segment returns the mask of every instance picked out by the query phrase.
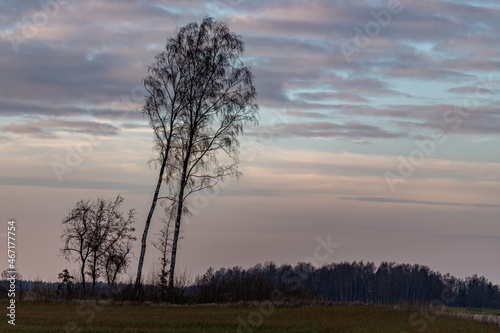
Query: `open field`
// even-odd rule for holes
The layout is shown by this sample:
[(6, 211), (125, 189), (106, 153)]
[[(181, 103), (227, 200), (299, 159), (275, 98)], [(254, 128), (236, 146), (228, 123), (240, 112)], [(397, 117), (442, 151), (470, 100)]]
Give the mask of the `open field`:
[(491, 309), (485, 308), (487, 309), (475, 308), (453, 308), (453, 311), (470, 313), (479, 314), (485, 314), (496, 315), (500, 316), (500, 309)]
[[(93, 303), (53, 303), (19, 302), (16, 306), (16, 326), (7, 324), (8, 317), (4, 314), (0, 327), (0, 332), (175, 332), (214, 332), (293, 332), (382, 332), (386, 333), (417, 332), (465, 332), (500, 332), (500, 327), (486, 324), (446, 317), (427, 316), (413, 312), (395, 310), (385, 306), (350, 305), (286, 308), (263, 307), (181, 306), (134, 305), (101, 305), (97, 306)], [(1, 306), (6, 314), (7, 302), (2, 302)]]

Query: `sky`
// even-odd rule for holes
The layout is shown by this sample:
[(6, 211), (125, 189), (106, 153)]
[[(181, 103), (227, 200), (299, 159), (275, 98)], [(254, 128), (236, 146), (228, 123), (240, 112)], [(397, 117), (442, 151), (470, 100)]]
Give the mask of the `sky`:
[[(207, 15), (223, 20), (245, 43), (244, 63), (252, 68), (260, 111), (260, 127), (246, 129), (240, 140), (242, 180), (228, 180), (211, 193), (201, 193), (191, 198), (192, 216), (183, 222), (177, 270), (194, 278), (211, 267), (250, 266), (272, 260), (279, 264), (307, 261), (317, 265), (345, 261), (416, 263), (462, 278), (476, 274), (500, 284), (498, 261), (500, 246), (500, 7), (497, 1), (389, 0), (379, 1), (291, 0), (251, 1), (247, 0), (181, 1), (55, 0), (29, 1), (3, 0), (0, 4), (0, 243), (0, 266), (7, 266), (7, 220), (16, 219), (16, 264), (24, 278), (55, 281), (64, 267), (75, 273), (78, 266), (60, 256), (62, 220), (79, 199), (115, 198), (119, 194), (125, 198), (124, 209), (137, 209), (136, 235), (141, 236), (158, 173), (149, 162), (154, 156), (152, 131), (139, 111), (144, 101), (141, 83), (150, 65), (176, 27), (200, 21)], [(164, 211), (158, 207), (149, 234), (145, 270), (147, 278), (160, 255), (149, 242), (156, 239)], [(141, 243), (137, 240), (128, 276), (134, 276)], [(324, 242), (336, 245), (326, 255), (317, 256)]]

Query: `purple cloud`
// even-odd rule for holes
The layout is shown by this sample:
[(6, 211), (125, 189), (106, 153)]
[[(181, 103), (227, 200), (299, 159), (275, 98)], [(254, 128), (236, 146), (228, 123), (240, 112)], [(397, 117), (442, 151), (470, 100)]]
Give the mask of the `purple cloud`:
[(82, 133), (96, 135), (105, 135), (105, 136), (118, 134), (119, 129), (113, 125), (88, 121), (50, 120), (39, 120), (39, 121), (27, 123), (14, 123), (3, 126), (2, 130), (18, 134), (24, 134), (35, 137), (54, 139), (58, 137), (49, 131), (59, 131), (73, 133)]
[(256, 131), (248, 133), (248, 135), (255, 136), (264, 133), (271, 132), (277, 137), (285, 138), (292, 137), (306, 137), (311, 138), (328, 137), (351, 138), (357, 139), (374, 138), (402, 138), (408, 136), (404, 133), (400, 133), (388, 131), (376, 126), (368, 125), (355, 121), (349, 121), (343, 124), (337, 124), (329, 122), (310, 122), (288, 123), (282, 123), (269, 127), (264, 127)]

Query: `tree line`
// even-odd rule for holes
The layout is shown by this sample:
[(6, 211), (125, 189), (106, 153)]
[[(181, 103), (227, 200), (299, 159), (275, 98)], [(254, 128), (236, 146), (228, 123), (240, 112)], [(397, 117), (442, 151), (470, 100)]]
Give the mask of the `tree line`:
[[(161, 272), (153, 271), (149, 280), (144, 284), (141, 300), (146, 301), (184, 304), (260, 302), (265, 301), (278, 301), (284, 304), (319, 301), (330, 302), (360, 302), (368, 304), (392, 304), (402, 302), (412, 304), (427, 304), (443, 306), (482, 308), (500, 308), (500, 286), (492, 283), (482, 276), (475, 275), (463, 279), (433, 271), (427, 266), (416, 264), (399, 264), (392, 262), (383, 262), (377, 266), (372, 262), (344, 262), (327, 264), (321, 267), (315, 267), (308, 263), (299, 263), (294, 266), (286, 264), (277, 266), (273, 261), (246, 269), (238, 267), (215, 269), (211, 268), (192, 282), (186, 274), (178, 274), (175, 280), (175, 286), (167, 296), (165, 292), (165, 285), (161, 280)], [(47, 299), (81, 299), (83, 290), (95, 290), (92, 296), (89, 292), (88, 297), (121, 301), (135, 299), (133, 279), (113, 285), (109, 284), (78, 281), (65, 270), (59, 275), (59, 283), (28, 282), (20, 281), (20, 297)], [(0, 294), (5, 298), (9, 283), (4, 281), (0, 285)]]
[(198, 277), (193, 287), (192, 296), (197, 303), (232, 303), (244, 301), (263, 301), (271, 299), (278, 293), (282, 300), (322, 300), (332, 302), (361, 302), (371, 304), (385, 304), (402, 302), (411, 303), (431, 303), (449, 306), (486, 308), (500, 308), (500, 287), (477, 275), (462, 280), (447, 274), (443, 275), (423, 265), (413, 264), (397, 264), (393, 262), (382, 262), (378, 267), (372, 262), (350, 262), (333, 263), (317, 268), (308, 263), (300, 263), (294, 266), (288, 265), (278, 266), (271, 262), (246, 269), (238, 267), (220, 269), (216, 271), (209, 269), (203, 276)]

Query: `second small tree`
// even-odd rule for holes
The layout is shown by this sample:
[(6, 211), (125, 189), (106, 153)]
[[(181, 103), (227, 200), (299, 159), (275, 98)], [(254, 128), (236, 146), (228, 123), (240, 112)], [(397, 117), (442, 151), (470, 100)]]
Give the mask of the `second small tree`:
[(92, 278), (92, 292), (94, 295), (96, 283), (99, 277), (106, 273), (108, 283), (111, 288), (115, 282), (117, 274), (123, 271), (127, 265), (131, 246), (130, 241), (137, 239), (131, 234), (136, 230), (133, 226), (135, 219), (135, 209), (130, 209), (128, 214), (122, 213), (119, 209), (124, 200), (119, 194), (115, 200), (105, 200), (100, 198), (95, 201), (85, 200), (80, 200), (63, 220), (63, 233), (61, 237), (64, 242), (64, 246), (61, 250), (66, 259), (79, 263), (82, 286), (82, 296), (86, 296), (86, 274)]

